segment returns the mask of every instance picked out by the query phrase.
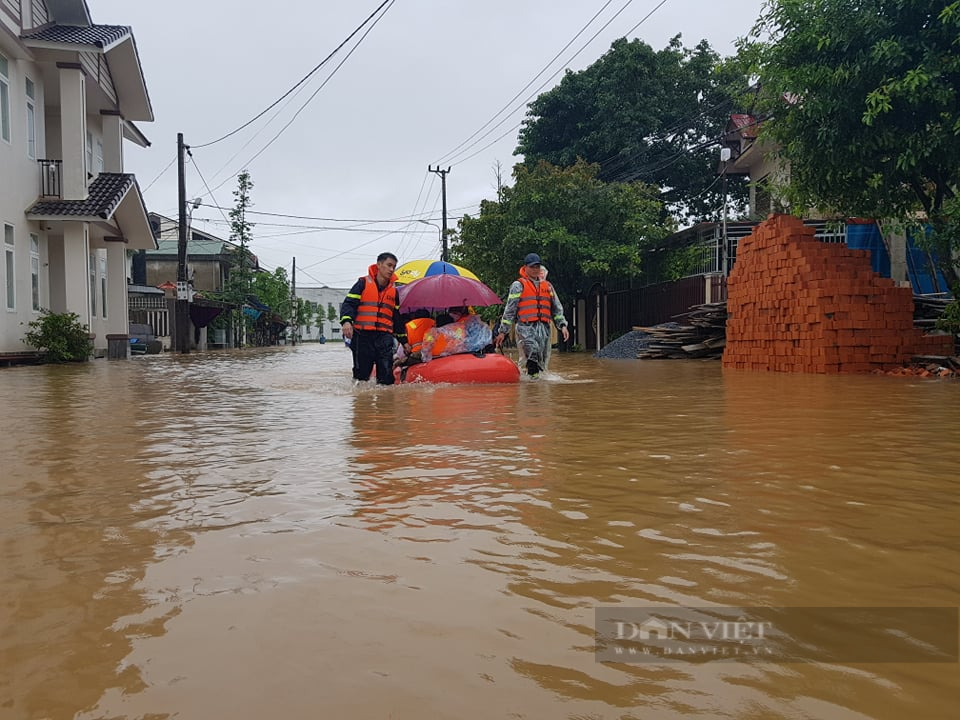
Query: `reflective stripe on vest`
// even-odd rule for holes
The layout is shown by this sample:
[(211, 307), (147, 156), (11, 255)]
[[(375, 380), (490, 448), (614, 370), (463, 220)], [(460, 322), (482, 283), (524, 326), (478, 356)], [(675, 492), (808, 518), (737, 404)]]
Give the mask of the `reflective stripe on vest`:
[(393, 319), (397, 303), (397, 293), (395, 287), (391, 284), (381, 292), (374, 279), (366, 277), (354, 323), (356, 329), (368, 331), (372, 330), (389, 332), (393, 332)]
[(517, 313), (517, 321), (523, 323), (529, 323), (540, 322), (549, 323), (551, 319), (552, 298), (551, 287), (547, 281), (540, 281), (538, 288), (530, 279), (520, 278), (523, 288), (519, 301)]

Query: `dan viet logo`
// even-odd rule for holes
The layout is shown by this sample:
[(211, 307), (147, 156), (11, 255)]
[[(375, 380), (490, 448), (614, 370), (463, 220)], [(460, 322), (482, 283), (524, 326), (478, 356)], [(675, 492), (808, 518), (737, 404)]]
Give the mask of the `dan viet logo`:
[(766, 621), (753, 621), (742, 618), (731, 621), (724, 620), (704, 621), (681, 621), (653, 616), (640, 623), (620, 620), (613, 621), (615, 631), (613, 637), (615, 643), (611, 649), (614, 656), (634, 656), (639, 655), (669, 657), (695, 656), (706, 657), (733, 657), (745, 654), (774, 656), (774, 648), (764, 642), (773, 624)]
[(789, 607), (785, 608), (687, 607), (597, 607), (595, 613), (596, 659), (602, 662), (657, 662), (671, 660), (703, 661), (726, 660), (753, 660), (765, 662), (800, 662), (875, 663), (896, 662), (957, 663), (960, 609), (953, 607)]

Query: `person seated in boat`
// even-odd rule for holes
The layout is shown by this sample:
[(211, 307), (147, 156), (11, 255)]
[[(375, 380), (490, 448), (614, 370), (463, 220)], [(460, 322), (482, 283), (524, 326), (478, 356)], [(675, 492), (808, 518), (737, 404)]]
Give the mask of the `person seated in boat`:
[(441, 312), (436, 315), (435, 322), (435, 327), (442, 327), (451, 323), (455, 321), (453, 316), (448, 312)]
[(482, 351), (492, 342), (492, 331), (485, 321), (467, 307), (455, 307), (447, 310), (453, 321), (448, 324), (429, 329), (424, 336), (421, 354), (423, 362), (428, 362), (434, 358), (461, 353), (470, 353)]
[(422, 362), (422, 350), (425, 334), (436, 326), (436, 321), (430, 317), (428, 312), (414, 317), (406, 323), (407, 337), (407, 346), (398, 346), (394, 361), (394, 366), (407, 366)]

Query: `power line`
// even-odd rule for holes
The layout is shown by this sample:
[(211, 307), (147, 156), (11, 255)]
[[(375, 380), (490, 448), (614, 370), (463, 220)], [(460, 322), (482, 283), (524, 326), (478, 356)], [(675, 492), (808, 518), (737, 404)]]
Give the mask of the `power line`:
[(608, 0), (564, 47), (519, 91), (496, 113), (483, 125), (471, 135), (451, 150), (438, 159), (437, 164), (440, 165), (448, 156), (452, 156), (458, 150), (482, 131), (501, 114), (510, 107), (512, 103), (530, 87), (557, 59), (563, 52), (567, 50), (580, 35), (584, 33), (587, 29), (596, 19), (614, 0)]
[[(377, 228), (354, 227), (344, 226), (317, 226), (280, 223), (258, 222), (257, 227), (277, 227), (296, 228), (305, 230), (324, 231), (358, 232), (363, 233), (380, 233), (384, 235), (403, 234), (408, 231), (402, 229), (392, 230), (385, 230)], [(207, 218), (206, 221), (216, 224), (230, 224), (229, 220), (220, 220)]]
[[(259, 215), (293, 219), (333, 222), (378, 223), (406, 223), (419, 220), (421, 214), (385, 219), (353, 218), (343, 218), (312, 216), (306, 216), (273, 212), (247, 210), (247, 214)], [(230, 209), (216, 204), (205, 203), (201, 203), (200, 206), (221, 210)], [(454, 209), (456, 210), (473, 208), (476, 205), (469, 205)], [(423, 219), (431, 219), (429, 216)]]
[[(467, 157), (459, 157), (478, 144), (492, 133), (508, 119), (510, 115), (526, 106), (530, 100), (536, 96), (554, 77), (562, 71), (562, 67), (546, 78), (544, 82), (517, 107), (485, 133), (456, 153), (450, 154), (450, 158), (446, 162), (453, 164), (458, 164), (473, 157), (494, 144), (521, 125), (522, 121), (490, 143), (481, 148)], [(589, 40), (580, 47), (563, 65), (565, 67), (578, 56), (621, 14), (632, 4), (633, 0), (629, 0), (592, 35)], [(634, 29), (647, 19), (668, 0), (661, 0), (661, 2), (636, 25)]]
[[(727, 97), (716, 103), (704, 108), (691, 117), (679, 119), (669, 126), (660, 130), (656, 135), (643, 139), (647, 146), (667, 140), (671, 136), (691, 126), (698, 120), (705, 117), (710, 113), (725, 106), (730, 106), (734, 102), (733, 98)], [(609, 175), (615, 173), (632, 162), (640, 158), (649, 147), (639, 149), (635, 152), (625, 155), (618, 153), (601, 160), (596, 161), (601, 167), (601, 174)]]
[(309, 265), (305, 265), (303, 269), (308, 269), (337, 258), (352, 252), (354, 252), (360, 248), (369, 246), (381, 239), (378, 237), (364, 243), (359, 244), (348, 250), (346, 250), (315, 262)]
[(384, 0), (357, 28), (326, 57), (301, 79), (274, 102), (247, 122), (215, 140), (192, 146), (197, 149), (211, 146), (224, 140), (243, 130), (264, 115), (303, 84), (311, 77), (351, 40), (385, 5), (392, 4), (393, 0)]
[(176, 153), (168, 165), (161, 171), (147, 186), (143, 188), (142, 193), (146, 193), (149, 189), (151, 187), (169, 170), (178, 159)]
[[(296, 119), (307, 106), (326, 85), (343, 65), (346, 61), (352, 55), (375, 26), (384, 16), (396, 0), (385, 0), (386, 8), (364, 33), (346, 56), (333, 70), (330, 74), (305, 101), (291, 118), (273, 137), (270, 141), (247, 161), (244, 166), (248, 166), (268, 149)], [(214, 190), (218, 189), (229, 180), (229, 178), (216, 186)]]
[[(213, 195), (213, 191), (210, 190), (209, 186), (189, 148), (188, 147), (187, 153), (190, 158), (193, 165), (201, 179), (201, 180), (209, 195), (214, 200), (214, 204), (216, 201)], [(224, 209), (217, 206), (225, 222), (230, 223), (223, 211)]]
[[(456, 165), (471, 159), (494, 145), (517, 129), (523, 124), (522, 120), (490, 142), (469, 155), (452, 160), (452, 164)], [(563, 65), (567, 65), (589, 46), (598, 35), (605, 29), (631, 4), (632, 0), (629, 1), (615, 14), (571, 57)], [(476, 145), (506, 121), (508, 115), (486, 133), (467, 146), (459, 153), (451, 157), (456, 158)], [(669, 0), (662, 0), (626, 33), (631, 34)], [(549, 77), (519, 106), (515, 108), (513, 112), (522, 108), (561, 71), (557, 70)]]

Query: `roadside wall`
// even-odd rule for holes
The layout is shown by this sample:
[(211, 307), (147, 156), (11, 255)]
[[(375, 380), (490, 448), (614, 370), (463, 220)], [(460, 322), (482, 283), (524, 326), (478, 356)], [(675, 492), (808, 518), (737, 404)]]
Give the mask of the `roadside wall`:
[(728, 279), (726, 342), (723, 367), (757, 370), (814, 373), (856, 373), (898, 367), (915, 355), (953, 355), (953, 337), (927, 335), (913, 327), (913, 291), (873, 272), (868, 250), (851, 250), (844, 245), (820, 243), (814, 237), (814, 230), (791, 215), (772, 215), (739, 243), (736, 262)]

